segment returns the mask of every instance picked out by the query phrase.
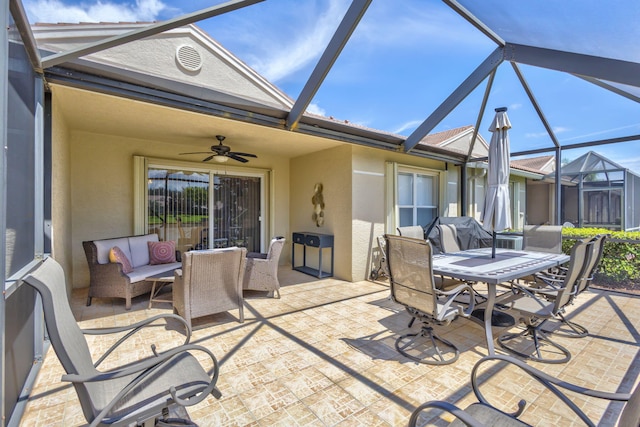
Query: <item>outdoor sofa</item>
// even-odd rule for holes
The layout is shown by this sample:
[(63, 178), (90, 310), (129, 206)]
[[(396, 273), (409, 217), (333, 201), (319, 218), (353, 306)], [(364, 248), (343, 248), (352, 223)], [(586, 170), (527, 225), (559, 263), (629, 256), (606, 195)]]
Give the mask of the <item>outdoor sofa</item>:
[[(84, 241), (83, 245), (89, 267), (90, 277), (90, 286), (87, 301), (87, 306), (91, 305), (92, 297), (107, 298), (125, 298), (125, 309), (131, 309), (131, 298), (150, 292), (152, 285), (152, 281), (146, 279), (152, 276), (168, 272), (173, 277), (173, 270), (181, 267), (181, 262), (177, 261), (174, 242), (159, 242), (157, 234), (131, 236), (100, 240)], [(113, 249), (117, 247), (119, 256), (114, 259)]]

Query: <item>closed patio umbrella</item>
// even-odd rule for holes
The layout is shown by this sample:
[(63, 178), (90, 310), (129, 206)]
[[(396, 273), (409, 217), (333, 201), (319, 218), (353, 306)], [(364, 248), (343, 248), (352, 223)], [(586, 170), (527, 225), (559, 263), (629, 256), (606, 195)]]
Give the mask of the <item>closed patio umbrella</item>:
[(511, 228), (510, 199), (509, 190), (510, 152), (508, 130), (512, 127), (506, 113), (507, 107), (495, 108), (496, 114), (489, 129), (492, 133), (488, 156), (488, 188), (482, 213), (481, 220), (485, 229), (493, 233), (492, 258), (495, 258), (496, 236), (496, 231)]

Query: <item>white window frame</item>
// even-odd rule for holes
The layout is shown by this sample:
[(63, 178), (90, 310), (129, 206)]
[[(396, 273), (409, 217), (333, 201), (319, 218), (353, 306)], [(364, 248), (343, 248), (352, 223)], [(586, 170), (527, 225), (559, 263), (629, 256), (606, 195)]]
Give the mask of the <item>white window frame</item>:
[[(445, 186), (448, 184), (446, 171), (400, 164), (393, 162), (387, 162), (387, 192), (386, 203), (387, 207), (386, 232), (395, 234), (399, 223), (399, 212), (400, 206), (398, 202), (399, 197), (398, 192), (398, 176), (402, 173), (408, 173), (418, 175), (430, 176), (438, 180), (436, 186), (438, 193), (436, 197), (437, 203), (435, 207), (437, 216), (441, 216), (446, 203), (446, 190)], [(415, 202), (414, 204), (414, 221), (415, 219)], [(414, 194), (414, 203), (416, 199)]]

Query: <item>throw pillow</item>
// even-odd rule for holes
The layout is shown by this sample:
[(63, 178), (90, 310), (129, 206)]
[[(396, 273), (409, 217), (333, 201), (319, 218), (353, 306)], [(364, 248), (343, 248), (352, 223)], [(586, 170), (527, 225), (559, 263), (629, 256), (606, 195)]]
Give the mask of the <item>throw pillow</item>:
[(132, 272), (133, 270), (132, 266), (129, 260), (122, 250), (117, 246), (110, 248), (109, 255), (109, 261), (112, 263), (118, 263), (122, 264), (123, 273), (127, 274)]
[(175, 247), (175, 241), (168, 241), (156, 242), (150, 241), (148, 242), (150, 265), (172, 263), (176, 262)]

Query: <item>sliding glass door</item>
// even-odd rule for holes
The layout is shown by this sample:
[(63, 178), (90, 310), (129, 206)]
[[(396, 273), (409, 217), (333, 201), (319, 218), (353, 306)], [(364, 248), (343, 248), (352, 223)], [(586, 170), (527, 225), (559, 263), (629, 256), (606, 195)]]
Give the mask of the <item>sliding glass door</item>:
[(236, 171), (232, 174), (215, 171), (198, 171), (175, 167), (170, 168), (155, 165), (147, 167), (146, 213), (146, 232), (157, 233), (161, 240), (172, 240), (176, 242), (176, 248), (181, 251), (235, 246), (246, 247), (249, 252), (260, 252), (264, 245), (264, 231), (263, 223), (265, 180), (266, 172), (256, 173)]

